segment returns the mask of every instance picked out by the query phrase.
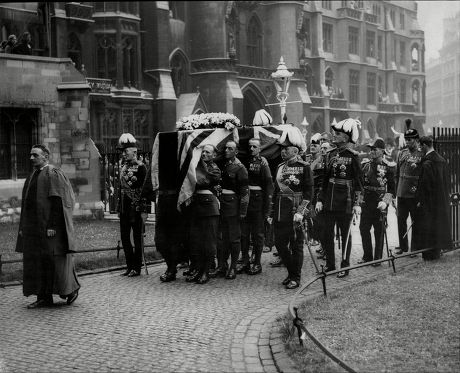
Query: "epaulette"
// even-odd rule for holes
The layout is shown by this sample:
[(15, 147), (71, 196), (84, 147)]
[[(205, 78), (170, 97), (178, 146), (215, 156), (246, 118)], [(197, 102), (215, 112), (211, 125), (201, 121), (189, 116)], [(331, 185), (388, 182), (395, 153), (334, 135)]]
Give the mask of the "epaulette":
[(390, 167), (396, 167), (397, 163), (396, 165), (396, 162), (387, 160), (386, 158), (383, 158), (382, 162), (387, 166)]

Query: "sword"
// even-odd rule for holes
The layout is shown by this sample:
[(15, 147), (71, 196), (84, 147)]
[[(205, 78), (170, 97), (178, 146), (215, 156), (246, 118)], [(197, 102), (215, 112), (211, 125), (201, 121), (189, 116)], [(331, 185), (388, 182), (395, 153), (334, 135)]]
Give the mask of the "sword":
[(412, 221), (409, 227), (403, 237), (403, 239), (406, 237), (411, 229), (414, 222)]
[[(356, 215), (353, 211), (352, 217), (350, 221), (349, 227), (346, 239), (345, 245), (342, 251), (342, 262), (344, 261), (344, 257), (343, 256), (345, 252), (346, 259), (348, 256), (348, 244), (351, 234), (352, 223), (354, 225), (356, 224), (355, 219), (356, 219)], [(350, 249), (351, 251), (351, 246)]]
[(145, 253), (144, 245), (145, 229), (145, 225), (142, 219), (141, 220), (141, 242), (142, 254), (142, 258), (146, 275), (148, 275), (147, 262), (146, 264)]
[(306, 241), (308, 250), (315, 268), (317, 273), (321, 273), (321, 271), (319, 271), (318, 264), (317, 266), (316, 261), (314, 258), (309, 241), (307, 231), (304, 226), (303, 224), (300, 224), (305, 240)]

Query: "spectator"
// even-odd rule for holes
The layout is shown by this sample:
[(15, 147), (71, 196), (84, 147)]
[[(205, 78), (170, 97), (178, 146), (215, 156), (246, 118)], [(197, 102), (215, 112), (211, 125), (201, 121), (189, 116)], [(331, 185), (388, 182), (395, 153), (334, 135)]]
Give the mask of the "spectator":
[(12, 51), (13, 47), (17, 44), (17, 39), (16, 35), (13, 34), (9, 36), (5, 47), (4, 48), (4, 53), (13, 53)]
[(418, 188), (416, 197), (417, 201), (417, 208), (419, 211), (420, 231), (421, 237), (419, 249), (428, 248), (432, 248), (432, 250), (422, 254), (424, 260), (432, 260), (440, 258), (441, 249), (448, 249), (452, 247), (452, 242), (450, 233), (449, 202), (449, 179), (448, 166), (445, 159), (436, 152), (433, 148), (433, 139), (429, 136), (422, 136), (420, 140), (421, 149), (423, 154)]
[(12, 53), (17, 54), (28, 55), (32, 55), (31, 36), (29, 32), (24, 32), (21, 37), (19, 42), (15, 44), (13, 48), (12, 49)]

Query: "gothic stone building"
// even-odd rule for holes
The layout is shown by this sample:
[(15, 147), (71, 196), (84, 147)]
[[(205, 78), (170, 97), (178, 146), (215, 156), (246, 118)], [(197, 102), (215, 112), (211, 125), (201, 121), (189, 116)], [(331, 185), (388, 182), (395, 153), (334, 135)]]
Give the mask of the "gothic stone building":
[(202, 112), (231, 112), (247, 124), (251, 123), (256, 110), (266, 108), (277, 123), (281, 122), (280, 113), (277, 103), (277, 93), (271, 74), (276, 70), (281, 55), (292, 74), (287, 107), (288, 121), (307, 131), (307, 135), (328, 130), (331, 121), (358, 116), (363, 124), (361, 140), (391, 136), (391, 125), (401, 132), (405, 117), (410, 117), (421, 131), (425, 119), (424, 34), (417, 23), (416, 1), (144, 1), (139, 2), (37, 2), (0, 4), (0, 28), (3, 40), (13, 33), (18, 35), (27, 30), (32, 34), (33, 56), (0, 54), (0, 75), (5, 89), (0, 90), (0, 198), (3, 216), (13, 210), (25, 177), (29, 171), (28, 154), (31, 143), (44, 142), (52, 149), (52, 162), (61, 166), (73, 181), (81, 211), (97, 210), (101, 199), (100, 152), (112, 151), (122, 132), (132, 132), (145, 150), (151, 149), (156, 132), (174, 130), (176, 119), (186, 115)]

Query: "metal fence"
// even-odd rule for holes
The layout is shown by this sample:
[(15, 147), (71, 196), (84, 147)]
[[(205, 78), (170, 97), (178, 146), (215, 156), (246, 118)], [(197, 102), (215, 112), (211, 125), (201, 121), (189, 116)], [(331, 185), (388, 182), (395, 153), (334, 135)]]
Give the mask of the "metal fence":
[[(116, 213), (118, 208), (118, 199), (120, 188), (119, 176), (122, 165), (122, 154), (118, 151), (113, 151), (101, 154), (101, 172), (102, 178), (101, 189), (102, 187), (101, 198), (104, 204), (104, 211), (112, 213)], [(151, 152), (138, 149), (138, 159), (145, 163), (148, 169), (150, 166)]]
[(459, 241), (460, 237), (459, 226), (460, 226), (459, 215), (460, 180), (460, 128), (444, 128), (436, 127), (433, 128), (434, 146), (437, 152), (447, 161), (451, 178), (450, 189), (449, 190), (451, 198), (450, 209), (452, 238), (454, 242)]

